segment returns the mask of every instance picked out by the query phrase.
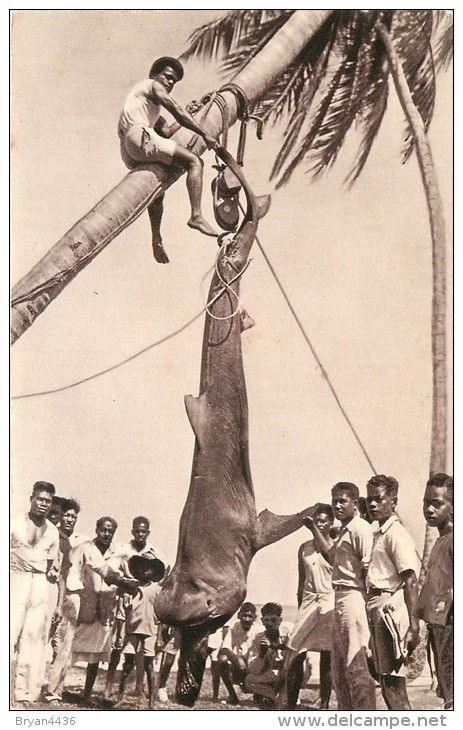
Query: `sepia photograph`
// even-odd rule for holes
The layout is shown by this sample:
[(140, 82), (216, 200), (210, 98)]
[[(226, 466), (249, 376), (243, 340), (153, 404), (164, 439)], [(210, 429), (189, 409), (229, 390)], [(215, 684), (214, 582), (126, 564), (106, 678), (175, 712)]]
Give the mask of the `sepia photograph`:
[(68, 719), (81, 712), (124, 711), (186, 711), (203, 712), (272, 711), (282, 718), (415, 712), (426, 717), (454, 710), (453, 555), (453, 9), (150, 10), (146, 9), (9, 9), (10, 105), (10, 710)]

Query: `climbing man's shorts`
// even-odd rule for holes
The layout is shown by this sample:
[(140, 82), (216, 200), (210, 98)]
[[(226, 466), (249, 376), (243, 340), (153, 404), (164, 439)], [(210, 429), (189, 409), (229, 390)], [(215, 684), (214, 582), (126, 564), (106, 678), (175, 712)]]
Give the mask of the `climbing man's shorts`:
[(177, 149), (177, 143), (173, 140), (162, 137), (155, 132), (152, 128), (141, 125), (134, 125), (128, 129), (121, 142), (121, 156), (126, 166), (130, 169), (141, 163), (160, 163), (168, 165), (172, 164), (172, 159)]

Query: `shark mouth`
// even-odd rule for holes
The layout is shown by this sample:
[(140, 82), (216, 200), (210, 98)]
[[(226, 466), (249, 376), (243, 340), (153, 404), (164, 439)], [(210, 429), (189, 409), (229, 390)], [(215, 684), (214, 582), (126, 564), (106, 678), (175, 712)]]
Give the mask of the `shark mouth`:
[(225, 615), (198, 626), (191, 626), (180, 629), (181, 637), (181, 644), (178, 665), (176, 692), (176, 699), (178, 703), (188, 707), (193, 707), (198, 697), (201, 688), (208, 652), (208, 639), (209, 635), (225, 624), (229, 617)]

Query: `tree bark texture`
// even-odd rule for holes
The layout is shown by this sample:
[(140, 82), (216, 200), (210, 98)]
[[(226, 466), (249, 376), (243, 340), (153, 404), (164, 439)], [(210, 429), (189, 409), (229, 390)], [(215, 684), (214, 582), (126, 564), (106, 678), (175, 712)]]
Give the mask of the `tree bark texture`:
[[(165, 167), (147, 164), (132, 171), (87, 214), (70, 229), (30, 271), (14, 287), (12, 292), (11, 335), (12, 344), (16, 341), (74, 277), (98, 255), (116, 236), (136, 219), (154, 199), (160, 195), (181, 176), (181, 172), (167, 171)], [(250, 103), (254, 103), (292, 62), (310, 39), (332, 12), (323, 10), (298, 10), (293, 13), (285, 24), (254, 59), (232, 80), (246, 95)], [(210, 135), (217, 137), (222, 129), (222, 115), (217, 105), (212, 103), (203, 125)], [(233, 93), (226, 91), (222, 93), (228, 107), (230, 125), (237, 120), (237, 98)], [(185, 147), (191, 141), (193, 134), (185, 129), (181, 129), (172, 137)], [(199, 155), (205, 151), (205, 144), (201, 138), (196, 138), (193, 149)], [(201, 109), (196, 116), (201, 119)]]

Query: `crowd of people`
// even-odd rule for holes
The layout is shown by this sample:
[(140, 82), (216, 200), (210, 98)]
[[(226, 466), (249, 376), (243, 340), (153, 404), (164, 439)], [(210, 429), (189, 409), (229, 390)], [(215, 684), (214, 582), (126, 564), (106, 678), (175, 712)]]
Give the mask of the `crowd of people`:
[[(399, 484), (392, 476), (376, 475), (369, 480), (363, 501), (355, 484), (340, 481), (331, 489), (331, 504), (318, 504), (312, 516), (304, 520), (313, 537), (300, 546), (298, 556), (297, 616), (293, 625), (284, 624), (281, 604), (272, 600), (261, 607), (261, 625), (257, 624), (257, 607), (251, 602), (242, 603), (235, 621), (208, 637), (213, 700), (219, 701), (220, 681), (226, 687), (228, 704), (238, 706), (245, 694), (262, 709), (297, 709), (301, 689), (311, 670), (307, 652), (319, 652), (320, 709), (329, 709), (333, 689), (339, 710), (376, 710), (375, 690), (378, 685), (389, 710), (410, 710), (406, 678), (407, 666), (420, 641), (420, 620), (426, 623), (429, 649), (438, 683), (437, 692), (447, 710), (453, 708), (453, 477), (440, 473), (428, 479), (423, 498), (423, 513), (427, 524), (439, 531), (431, 553), (424, 582), (418, 586), (419, 566), (415, 544), (396, 514)], [(125, 544), (113, 546), (117, 523), (110, 515), (97, 519), (94, 539), (79, 533), (76, 528), (80, 507), (75, 499), (57, 497), (53, 483), (35, 482), (28, 511), (11, 522), (11, 649), (15, 664), (13, 687), (15, 707), (30, 707), (41, 698), (53, 706), (61, 705), (68, 670), (75, 662), (86, 662), (86, 676), (81, 701), (89, 707), (100, 663), (107, 663), (104, 700), (117, 708), (124, 704), (127, 680), (136, 667), (136, 693), (142, 696), (146, 675), (149, 707), (168, 701), (167, 682), (179, 648), (179, 631), (159, 623), (153, 603), (171, 569), (161, 552), (149, 540), (151, 523), (145, 515), (133, 518), (131, 539)], [(116, 672), (122, 661), (116, 698), (113, 694)]]

